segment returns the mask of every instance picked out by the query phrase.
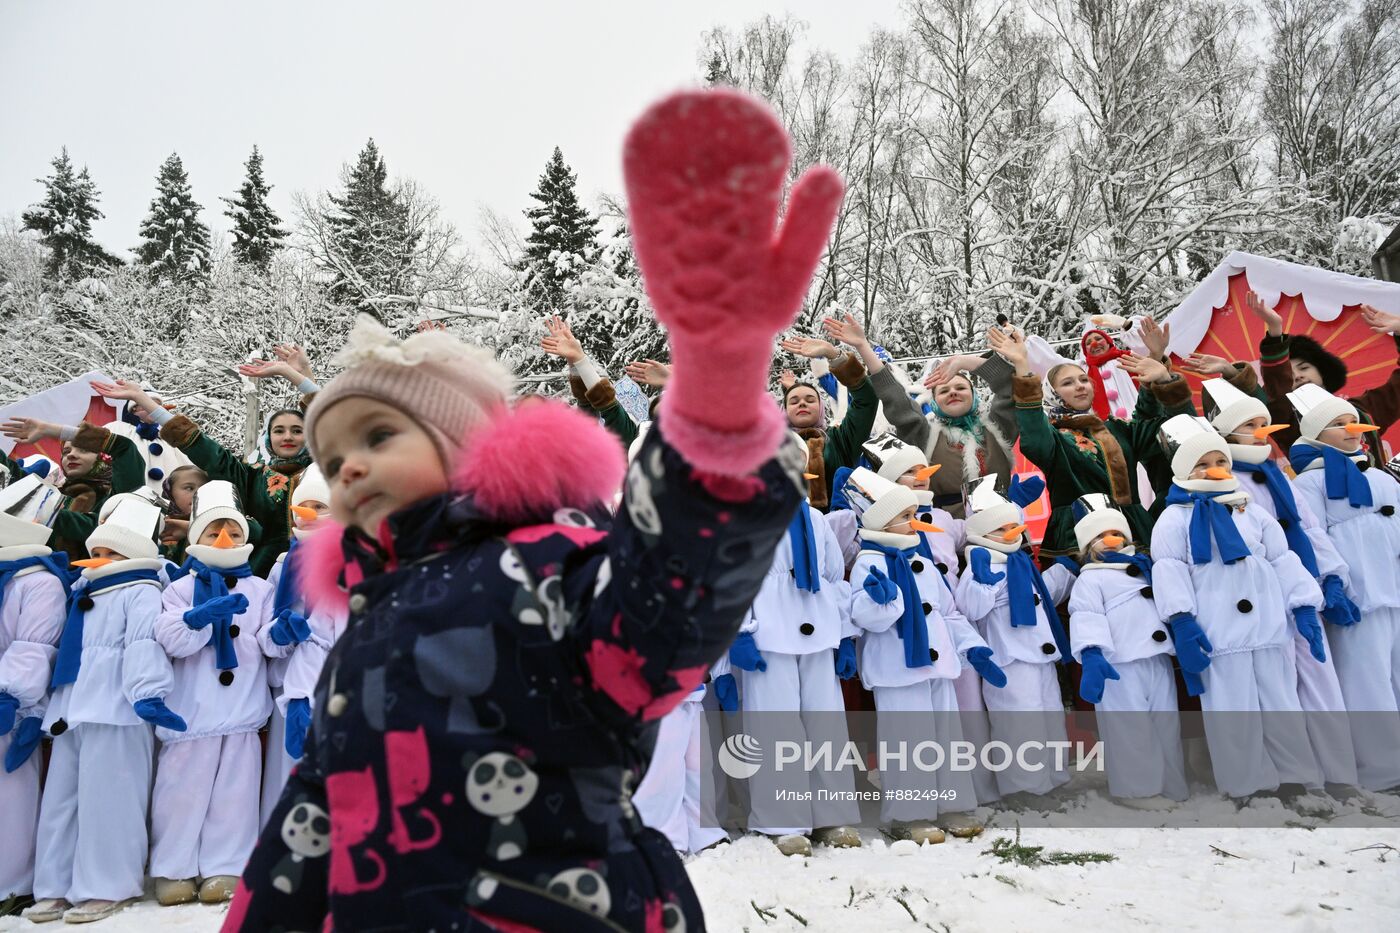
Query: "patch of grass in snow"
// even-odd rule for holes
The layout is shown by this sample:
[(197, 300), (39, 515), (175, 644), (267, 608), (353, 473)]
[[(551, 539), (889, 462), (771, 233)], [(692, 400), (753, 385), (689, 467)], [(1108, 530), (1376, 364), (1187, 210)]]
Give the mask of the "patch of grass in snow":
[(1081, 866), (1092, 863), (1103, 863), (1117, 861), (1117, 856), (1109, 853), (1090, 851), (1078, 852), (1048, 851), (1042, 846), (1030, 846), (1021, 844), (1021, 833), (1018, 825), (1014, 838), (1000, 837), (994, 840), (989, 848), (984, 850), (984, 854), (992, 854), (1002, 861), (1033, 868), (1048, 865), (1058, 865), (1073, 864)]
[(914, 922), (919, 922), (917, 917), (905, 898), (900, 895), (894, 895), (893, 897), (894, 901), (904, 908)]
[(803, 927), (809, 926), (808, 922), (804, 917), (787, 908), (783, 908), (785, 913), (797, 920)]

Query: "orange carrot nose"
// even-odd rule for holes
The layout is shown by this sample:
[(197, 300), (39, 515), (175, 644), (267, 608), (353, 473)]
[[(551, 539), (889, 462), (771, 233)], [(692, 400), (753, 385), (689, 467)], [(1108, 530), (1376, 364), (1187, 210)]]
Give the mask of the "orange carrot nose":
[(72, 566), (87, 568), (99, 568), (114, 562), (112, 558), (88, 558), (90, 559), (75, 560), (71, 562)]
[(818, 474), (814, 474), (805, 472), (803, 474), (803, 478), (809, 481), (819, 478)]
[(1264, 440), (1271, 435), (1290, 426), (1286, 424), (1271, 424), (1255, 429), (1251, 432), (1253, 437), (1260, 440)]
[(940, 533), (944, 530), (932, 523), (913, 518), (909, 523), (910, 527), (919, 531), (924, 531), (932, 533)]
[(219, 549), (230, 549), (236, 547), (236, 545), (228, 533), (226, 528), (222, 528), (219, 533), (212, 546)]
[(1001, 535), (1002, 540), (1009, 543), (1018, 540), (1028, 527), (1024, 524), (1020, 524), (1007, 531)]
[(316, 521), (320, 514), (313, 508), (302, 506), (292, 506), (291, 509), (294, 515), (303, 521), (308, 523)]
[(1353, 435), (1358, 435), (1379, 430), (1378, 426), (1372, 424), (1358, 423), (1353, 423), (1343, 426), (1346, 432)]
[(1125, 538), (1118, 535), (1109, 534), (1104, 536), (1102, 539), (1103, 544), (1110, 549), (1116, 549), (1122, 547), (1125, 542)]
[(1216, 467), (1205, 468), (1205, 475), (1208, 479), (1217, 480), (1225, 480), (1230, 479), (1234, 476), (1229, 469)]
[(924, 481), (929, 479), (941, 469), (942, 464), (936, 464), (922, 468), (915, 473), (917, 481)]

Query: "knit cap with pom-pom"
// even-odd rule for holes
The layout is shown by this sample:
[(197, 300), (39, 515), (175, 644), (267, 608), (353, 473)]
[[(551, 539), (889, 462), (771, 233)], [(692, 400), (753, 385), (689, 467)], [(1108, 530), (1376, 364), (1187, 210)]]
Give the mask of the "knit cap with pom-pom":
[(505, 405), (513, 383), (510, 374), (487, 350), (466, 344), (444, 331), (433, 330), (415, 334), (402, 341), (367, 315), (359, 317), (346, 346), (334, 360), (345, 369), (316, 395), (306, 413), (306, 438), (313, 457), (318, 459), (317, 419), (337, 403), (356, 396), (373, 399), (400, 410), (429, 434), (446, 468), (454, 468), (464, 439)]

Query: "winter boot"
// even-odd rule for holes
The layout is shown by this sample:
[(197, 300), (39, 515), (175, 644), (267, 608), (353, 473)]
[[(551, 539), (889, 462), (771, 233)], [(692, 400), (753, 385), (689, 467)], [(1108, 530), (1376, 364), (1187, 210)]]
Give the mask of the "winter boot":
[(812, 839), (815, 844), (838, 848), (850, 848), (861, 847), (862, 842), (857, 830), (852, 827), (842, 825), (838, 826), (819, 828), (813, 832)]
[(130, 901), (116, 901), (97, 899), (92, 899), (80, 903), (64, 913), (63, 920), (67, 923), (84, 923), (98, 921), (109, 917), (126, 906)]
[(911, 840), (919, 844), (939, 844), (944, 842), (946, 838), (945, 832), (930, 821), (918, 820), (916, 821), (894, 821), (890, 826), (889, 835), (896, 840)]
[(232, 899), (239, 880), (237, 876), (231, 875), (218, 875), (205, 878), (199, 890), (199, 901), (206, 904), (224, 903)]
[(23, 913), (24, 917), (35, 923), (42, 923), (55, 921), (61, 918), (72, 905), (63, 898), (48, 898), (37, 901)]
[(793, 833), (792, 834), (774, 835), (769, 836), (782, 854), (786, 856), (800, 855), (804, 857), (812, 855), (812, 847), (811, 842), (805, 835)]
[(156, 901), (163, 906), (171, 906), (193, 902), (198, 894), (194, 879), (177, 879), (155, 878), (155, 885)]

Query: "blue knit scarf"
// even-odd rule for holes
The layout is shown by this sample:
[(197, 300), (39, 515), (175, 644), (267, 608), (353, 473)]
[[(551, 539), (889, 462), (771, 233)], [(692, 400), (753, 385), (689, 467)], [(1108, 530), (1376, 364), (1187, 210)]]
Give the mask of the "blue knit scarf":
[[(200, 606), (213, 599), (228, 595), (229, 590), (224, 578), (230, 576), (240, 579), (252, 576), (250, 565), (246, 563), (230, 568), (211, 568), (192, 556), (188, 556), (179, 570), (171, 574), (172, 582), (190, 573), (196, 574), (192, 606)], [(231, 632), (233, 617), (217, 620), (211, 624), (210, 644), (214, 645), (216, 653), (216, 667), (220, 670), (231, 670), (239, 666)]]
[(73, 577), (68, 568), (69, 562), (65, 553), (60, 552), (42, 556), (33, 556), (10, 561), (0, 561), (0, 606), (3, 606), (4, 596), (10, 582), (19, 571), (35, 566), (42, 566), (60, 580), (66, 592), (70, 588)]
[(1293, 491), (1287, 477), (1274, 462), (1267, 460), (1258, 464), (1236, 461), (1233, 466), (1237, 472), (1256, 473), (1264, 477), (1265, 484), (1271, 495), (1277, 516), (1282, 524), (1289, 547), (1297, 556), (1311, 575), (1317, 578), (1319, 571), (1315, 550), (1304, 529)]
[(1150, 586), (1152, 581), (1151, 573), (1152, 561), (1149, 555), (1137, 553), (1130, 555), (1114, 551), (1104, 551), (1099, 558), (1101, 562), (1112, 564), (1126, 564), (1138, 567), (1146, 584)]
[(1040, 609), (1050, 628), (1055, 642), (1060, 651), (1062, 664), (1071, 658), (1069, 642), (1055, 609), (1054, 601), (1037, 566), (1027, 551), (1019, 550), (1007, 555), (1007, 573), (1008, 601), (1012, 627), (1032, 627), (1036, 624), (1034, 595), (1038, 594), (1040, 598)]
[(1212, 562), (1212, 536), (1223, 563), (1232, 563), (1250, 555), (1250, 551), (1234, 522), (1230, 508), (1216, 501), (1216, 497), (1227, 493), (1221, 492), (1192, 492), (1173, 484), (1166, 498), (1168, 505), (1191, 504), (1193, 509), (1189, 530), (1189, 537), (1193, 563), (1200, 565)]
[(1340, 499), (1345, 496), (1352, 507), (1363, 508), (1372, 506), (1373, 500), (1371, 489), (1367, 480), (1350, 456), (1332, 447), (1315, 447), (1300, 441), (1291, 446), (1288, 457), (1296, 473), (1301, 473), (1319, 457), (1323, 458), (1324, 464), (1326, 497), (1332, 500)]
[[(820, 592), (820, 567), (813, 527), (807, 502), (802, 502), (788, 527), (789, 539), (793, 556), (794, 574), (797, 588), (813, 593)], [(287, 572), (284, 567), (283, 581), (287, 579)], [(289, 553), (288, 561), (292, 560)]]
[(148, 568), (115, 573), (94, 582), (80, 576), (73, 585), (69, 598), (67, 618), (60, 640), (56, 661), (50, 685), (52, 689), (75, 682), (79, 672), (83, 645), (85, 609), (82, 604), (85, 597), (89, 599), (98, 593), (117, 586), (138, 581), (148, 581), (159, 586), (159, 573)]
[(297, 577), (299, 570), (298, 538), (293, 537), (285, 557), (282, 562), (282, 573), (277, 586), (274, 598), (273, 617), (278, 617), (284, 611), (293, 609), (300, 599)]
[(885, 555), (887, 576), (896, 584), (902, 596), (904, 610), (898, 621), (898, 634), (904, 645), (906, 667), (911, 668), (927, 667), (930, 663), (927, 618), (923, 610), (923, 599), (918, 589), (917, 581), (908, 561), (917, 554), (917, 548), (901, 549), (866, 540), (862, 544), (863, 548)]

